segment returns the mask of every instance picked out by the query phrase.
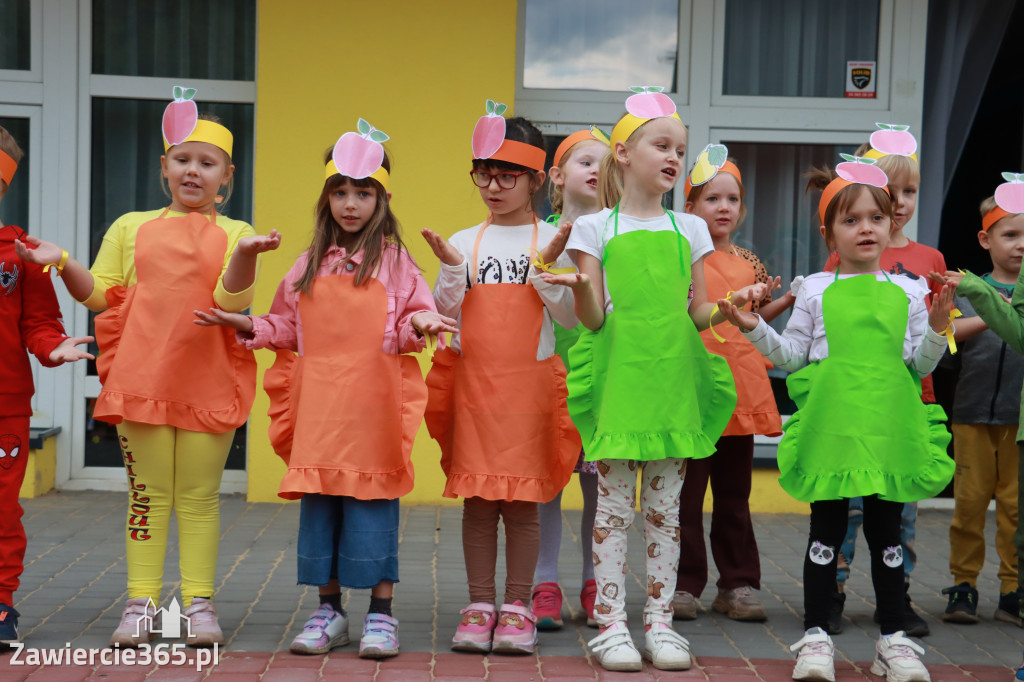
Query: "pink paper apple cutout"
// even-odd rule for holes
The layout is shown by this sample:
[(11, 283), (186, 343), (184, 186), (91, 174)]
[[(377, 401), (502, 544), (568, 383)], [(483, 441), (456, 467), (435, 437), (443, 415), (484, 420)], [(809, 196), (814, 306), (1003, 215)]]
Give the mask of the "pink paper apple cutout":
[(193, 88), (183, 88), (179, 86), (174, 86), (172, 91), (174, 100), (165, 107), (162, 119), (162, 131), (165, 142), (170, 146), (180, 144), (186, 140), (195, 129), (198, 119), (197, 107), (193, 99), (197, 91)]
[(485, 106), (486, 114), (478, 119), (472, 134), (472, 142), (473, 158), (482, 159), (490, 158), (500, 148), (504, 141), (506, 128), (505, 120), (502, 116), (507, 109), (505, 104), (488, 99)]
[(850, 182), (869, 185), (881, 188), (887, 186), (888, 178), (884, 171), (877, 167), (875, 159), (854, 156), (846, 154), (840, 154), (846, 162), (837, 165), (835, 171), (839, 177)]
[(332, 158), (338, 170), (342, 175), (355, 179), (362, 179), (368, 177), (382, 166), (384, 155), (384, 151), (381, 143), (389, 139), (389, 136), (382, 131), (376, 129), (363, 119), (359, 117), (357, 125), (358, 132), (348, 132), (342, 135), (337, 142), (332, 152)]
[(672, 99), (663, 93), (664, 88), (660, 86), (630, 86), (630, 91), (637, 93), (626, 99), (625, 106), (628, 113), (639, 118), (650, 119), (660, 117), (670, 116), (676, 112), (676, 107)]
[(871, 147), (884, 154), (891, 154), (909, 157), (915, 153), (917, 148), (917, 142), (913, 134), (908, 132), (910, 126), (875, 122), (879, 130), (872, 133), (869, 139)]
[(1024, 173), (1003, 172), (1001, 175), (1007, 182), (999, 185), (996, 189), (994, 195), (997, 205), (1004, 210), (1012, 214), (1024, 213)]

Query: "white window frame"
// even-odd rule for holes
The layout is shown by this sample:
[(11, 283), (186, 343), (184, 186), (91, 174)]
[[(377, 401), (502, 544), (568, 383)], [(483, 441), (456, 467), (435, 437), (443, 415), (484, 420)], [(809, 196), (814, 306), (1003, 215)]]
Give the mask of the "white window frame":
[(7, 88), (13, 86), (13, 82), (30, 83), (41, 83), (42, 79), (43, 50), (42, 48), (43, 4), (42, 0), (32, 0), (30, 4), (30, 69), (26, 70), (12, 69), (0, 69), (0, 82), (4, 85), (3, 98), (6, 103), (12, 101), (12, 97), (8, 92)]

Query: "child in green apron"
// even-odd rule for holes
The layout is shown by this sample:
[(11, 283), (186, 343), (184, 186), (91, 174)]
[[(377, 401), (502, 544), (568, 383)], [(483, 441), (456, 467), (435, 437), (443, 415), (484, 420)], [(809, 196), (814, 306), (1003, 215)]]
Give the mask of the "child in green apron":
[(784, 425), (785, 435), (778, 448), (779, 484), (796, 499), (811, 503), (810, 533), (803, 571), (806, 634), (791, 649), (799, 652), (793, 679), (834, 680), (833, 643), (825, 631), (836, 577), (836, 555), (846, 531), (849, 497), (864, 496), (864, 531), (870, 548), (872, 575), (881, 628), (871, 671), (892, 680), (930, 680), (928, 672), (916, 655), (924, 651), (900, 630), (903, 601), (903, 558), (900, 543), (900, 517), (903, 504), (940, 493), (950, 480), (955, 466), (945, 451), (949, 439), (941, 407), (921, 403), (919, 378), (931, 373), (945, 349), (953, 288), (943, 287), (928, 312), (924, 299), (928, 292), (922, 281), (880, 271), (880, 259), (892, 229), (893, 209), (882, 170), (858, 159), (838, 166), (836, 179), (827, 171), (815, 174), (811, 185), (824, 188), (819, 208), (820, 228), (828, 246), (839, 254), (839, 269), (807, 276), (798, 287), (793, 315), (781, 336), (758, 317), (722, 300), (718, 307), (775, 366), (794, 372), (786, 382), (799, 411)]
[[(544, 280), (573, 287), (576, 313), (586, 329), (569, 354), (569, 410), (582, 438), (587, 460), (598, 464), (598, 503), (594, 531), (595, 576), (598, 590), (594, 613), (601, 632), (588, 646), (606, 670), (640, 670), (643, 662), (627, 628), (625, 609), (626, 534), (633, 518), (636, 495), (639, 488), (645, 529), (647, 602), (644, 611), (644, 655), (658, 669), (688, 669), (691, 663), (688, 641), (672, 629), (671, 601), (679, 556), (678, 507), (687, 458), (709, 457), (736, 404), (736, 393), (726, 360), (706, 352), (698, 331), (707, 327), (715, 306), (706, 300), (703, 260), (714, 249), (704, 220), (663, 209), (662, 198), (682, 177), (687, 134), (671, 100), (656, 88), (636, 88), (611, 136), (611, 152), (601, 163), (599, 194), (605, 210), (576, 219), (566, 249), (576, 258), (580, 273), (544, 276)], [(737, 292), (738, 303), (766, 295), (763, 283)], [(639, 468), (643, 484), (636, 484)]]

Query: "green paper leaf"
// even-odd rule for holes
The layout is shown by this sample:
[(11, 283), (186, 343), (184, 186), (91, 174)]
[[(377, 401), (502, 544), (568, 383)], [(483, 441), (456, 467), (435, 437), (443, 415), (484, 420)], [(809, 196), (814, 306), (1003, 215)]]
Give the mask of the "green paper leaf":
[(647, 92), (652, 93), (659, 93), (663, 92), (665, 88), (662, 86), (651, 86), (647, 88)]
[(503, 103), (500, 103), (495, 106), (494, 113), (500, 116), (504, 114), (507, 109), (507, 105)]
[(887, 130), (891, 129), (890, 125), (888, 124), (879, 122), (875, 122), (876, 127), (880, 130)]
[(495, 102), (489, 98), (486, 102), (486, 114), (490, 114), (494, 113), (495, 107)]
[(388, 140), (389, 136), (382, 131), (378, 130), (374, 130), (369, 134), (369, 139), (375, 142), (382, 143)]
[(185, 90), (185, 99), (191, 99), (196, 96), (196, 89), (194, 88), (189, 88)]
[(371, 132), (372, 126), (368, 122), (361, 118), (359, 118), (357, 124), (357, 129), (360, 134), (365, 135)]
[(644, 93), (646, 89), (644, 87), (638, 86), (630, 86), (628, 89), (632, 92), (640, 94)]
[(181, 100), (182, 96), (183, 89), (179, 86), (173, 86), (173, 98), (176, 100)]
[(869, 165), (873, 165), (877, 164), (877, 159), (870, 158), (864, 157), (858, 157), (856, 161)]
[(905, 131), (909, 130), (910, 125), (900, 125), (896, 126), (893, 126), (893, 130), (903, 132), (901, 131)]
[(1001, 175), (1006, 181), (1010, 182), (1014, 182), (1017, 176), (1011, 172), (1002, 172)]
[(728, 151), (726, 146), (722, 145), (711, 145), (708, 150), (708, 162), (717, 168), (723, 166), (727, 159)]
[(856, 157), (853, 156), (848, 154), (842, 153), (840, 155), (845, 161), (850, 162), (854, 162)]

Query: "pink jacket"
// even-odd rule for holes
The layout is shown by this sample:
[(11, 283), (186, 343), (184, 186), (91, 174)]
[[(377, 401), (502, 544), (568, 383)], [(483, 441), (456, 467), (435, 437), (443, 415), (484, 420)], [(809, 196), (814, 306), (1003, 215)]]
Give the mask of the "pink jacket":
[[(384, 286), (388, 297), (387, 325), (383, 331), (383, 351), (392, 354), (417, 352), (425, 346), (425, 338), (416, 332), (410, 319), (416, 314), (425, 311), (436, 312), (431, 290), (412, 257), (406, 252), (394, 246), (387, 246), (383, 253), (381, 265), (376, 277)], [(268, 348), (272, 350), (285, 349), (304, 354), (301, 318), (298, 309), (300, 291), (295, 290), (295, 284), (300, 278), (305, 268), (308, 256), (307, 251), (300, 256), (279, 285), (269, 313), (259, 316), (250, 316), (253, 326), (253, 333), (237, 333), (238, 341), (249, 349)], [(343, 248), (331, 246), (321, 263), (317, 277), (337, 274), (336, 266), (346, 256)], [(353, 254), (349, 263), (356, 266), (362, 261), (363, 252)]]

